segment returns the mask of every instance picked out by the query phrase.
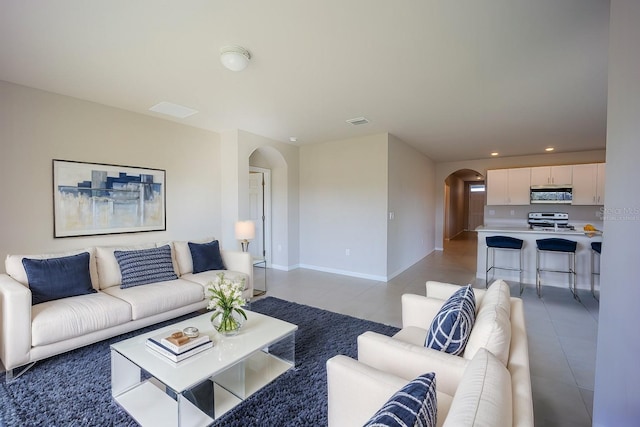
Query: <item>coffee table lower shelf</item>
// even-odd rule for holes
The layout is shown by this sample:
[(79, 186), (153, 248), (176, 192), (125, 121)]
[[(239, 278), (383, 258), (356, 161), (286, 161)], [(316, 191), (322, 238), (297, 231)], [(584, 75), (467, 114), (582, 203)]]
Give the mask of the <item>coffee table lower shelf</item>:
[[(210, 417), (182, 395), (177, 396), (178, 400), (173, 398), (168, 394), (165, 386), (158, 380), (154, 378), (143, 381), (123, 392), (114, 396), (115, 401), (142, 426), (165, 426), (169, 427), (178, 426), (207, 426), (272, 381), (293, 367), (293, 363), (273, 356), (266, 352), (256, 352), (246, 359), (213, 378), (213, 392), (214, 418)], [(134, 364), (123, 357), (120, 362)]]

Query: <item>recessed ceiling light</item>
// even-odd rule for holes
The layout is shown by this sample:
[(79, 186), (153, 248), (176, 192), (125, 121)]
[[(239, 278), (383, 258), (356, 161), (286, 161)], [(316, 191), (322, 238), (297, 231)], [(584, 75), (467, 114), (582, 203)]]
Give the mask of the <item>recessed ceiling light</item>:
[(497, 156), (500, 154), (497, 152), (493, 152), (492, 151), (491, 156)]
[(297, 142), (297, 137), (292, 136), (289, 138), (290, 142), (294, 143)]
[(163, 101), (149, 108), (149, 110), (155, 112), (171, 116), (178, 118), (185, 118), (198, 113), (198, 111), (187, 107), (169, 102), (165, 102)]
[(549, 152), (554, 151), (554, 147), (549, 147), (545, 148), (545, 151)]

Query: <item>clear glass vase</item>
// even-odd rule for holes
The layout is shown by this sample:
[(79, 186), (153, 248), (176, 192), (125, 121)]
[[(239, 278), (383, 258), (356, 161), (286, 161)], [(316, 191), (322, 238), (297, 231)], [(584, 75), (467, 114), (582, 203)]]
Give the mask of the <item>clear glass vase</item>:
[(227, 311), (221, 311), (217, 310), (212, 314), (211, 322), (215, 330), (224, 336), (234, 336), (238, 334), (245, 321), (244, 317), (240, 314), (233, 310)]

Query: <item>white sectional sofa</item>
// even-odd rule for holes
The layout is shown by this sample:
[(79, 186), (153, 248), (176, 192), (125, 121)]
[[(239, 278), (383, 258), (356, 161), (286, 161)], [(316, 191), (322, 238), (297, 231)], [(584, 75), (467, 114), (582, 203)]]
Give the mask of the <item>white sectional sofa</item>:
[[(221, 270), (210, 270), (194, 274), (191, 254), (188, 242), (175, 241), (149, 244), (132, 247), (92, 247), (62, 254), (8, 255), (5, 261), (6, 274), (0, 274), (0, 358), (7, 371), (7, 379), (11, 380), (39, 360), (124, 333), (205, 308), (209, 302), (204, 293), (206, 286)], [(49, 259), (78, 254), (89, 252), (89, 270), (91, 285), (96, 293), (61, 298), (32, 305), (32, 296), (23, 259)], [(114, 251), (140, 250), (163, 247), (169, 244), (175, 279), (121, 289), (122, 275)], [(245, 298), (250, 299), (253, 295), (253, 265), (250, 253), (220, 250), (226, 268), (224, 277), (245, 279)]]
[[(405, 294), (402, 298), (403, 329), (392, 337), (367, 331), (358, 338), (358, 361), (339, 356), (327, 364), (329, 421), (330, 426), (362, 425), (401, 387), (420, 375), (435, 371), (438, 402), (438, 425), (510, 426), (534, 427), (533, 408), (527, 339), (522, 299), (510, 297), (509, 285), (500, 280), (493, 283), (488, 290), (473, 289), (476, 301), (476, 318), (463, 353), (458, 356), (425, 347), (424, 343), (431, 322), (445, 302), (461, 286), (436, 282), (426, 282), (426, 296)], [(468, 382), (483, 385), (479, 389)], [(479, 363), (475, 357), (481, 357), (483, 361)]]

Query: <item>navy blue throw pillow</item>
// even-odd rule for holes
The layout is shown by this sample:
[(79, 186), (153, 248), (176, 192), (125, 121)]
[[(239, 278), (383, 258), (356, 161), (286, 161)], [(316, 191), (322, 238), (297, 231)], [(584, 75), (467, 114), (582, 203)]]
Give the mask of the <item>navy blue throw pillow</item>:
[(213, 240), (212, 242), (201, 244), (189, 242), (188, 244), (190, 249), (193, 263), (193, 274), (213, 270), (226, 270), (220, 251), (218, 240)]
[(89, 268), (90, 253), (84, 252), (76, 255), (45, 259), (37, 259), (23, 258), (22, 263), (26, 271), (29, 287), (32, 294), (32, 305), (63, 298), (93, 293), (97, 292), (92, 286)]
[(475, 310), (476, 306), (474, 293), (471, 285), (467, 285), (456, 291), (443, 305), (431, 323), (425, 342), (425, 347), (431, 348), (451, 354), (456, 355), (462, 354), (465, 348), (471, 333), (475, 320)]
[(114, 251), (114, 255), (120, 267), (122, 279), (121, 289), (152, 283), (178, 279), (174, 269), (171, 254), (171, 249), (169, 244), (161, 247), (141, 250), (123, 251)]
[(431, 372), (420, 376), (412, 381), (391, 397), (385, 404), (365, 425), (365, 427), (415, 427), (413, 426), (435, 427), (437, 422), (437, 400), (435, 380), (435, 373)]

